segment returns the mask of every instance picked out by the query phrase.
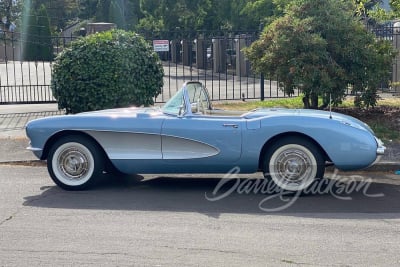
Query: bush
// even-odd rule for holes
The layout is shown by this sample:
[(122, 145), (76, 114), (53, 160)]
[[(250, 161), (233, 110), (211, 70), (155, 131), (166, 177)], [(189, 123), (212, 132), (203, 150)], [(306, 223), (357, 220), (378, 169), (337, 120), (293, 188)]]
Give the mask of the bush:
[(163, 85), (163, 68), (158, 56), (144, 38), (136, 34), (119, 30), (113, 30), (88, 36), (72, 42), (71, 46), (58, 55), (53, 66), (51, 89), (60, 109), (66, 109), (66, 113), (73, 113), (134, 105), (138, 106), (143, 105), (147, 106), (154, 103), (153, 98), (159, 94)]

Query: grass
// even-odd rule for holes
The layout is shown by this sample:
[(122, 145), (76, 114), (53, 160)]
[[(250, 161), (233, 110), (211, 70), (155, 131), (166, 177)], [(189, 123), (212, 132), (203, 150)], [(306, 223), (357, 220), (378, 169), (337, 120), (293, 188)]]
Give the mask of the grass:
[[(215, 107), (223, 109), (232, 110), (241, 110), (248, 111), (257, 108), (272, 108), (277, 107), (299, 109), (303, 108), (302, 96), (290, 98), (284, 98), (270, 99), (263, 101), (252, 101), (254, 100), (247, 101), (225, 102), (221, 102), (214, 104)], [(400, 107), (400, 98), (386, 98), (378, 100), (378, 106)], [(341, 108), (354, 108), (354, 97), (348, 97), (338, 106)]]
[(215, 107), (223, 109), (232, 110), (242, 110), (246, 111), (251, 110), (257, 108), (270, 108), (274, 107), (295, 108), (301, 108), (303, 107), (303, 103), (301, 99), (301, 97), (293, 97), (295, 98), (290, 98), (274, 99), (263, 101), (246, 101), (238, 102), (240, 101), (234, 102), (220, 102), (216, 104), (214, 104)]
[(385, 143), (394, 141), (395, 142), (400, 143), (400, 132), (397, 130), (393, 129), (389, 126), (383, 123), (377, 123), (379, 122), (372, 123), (370, 122), (366, 122), (371, 128), (377, 136), (385, 142)]

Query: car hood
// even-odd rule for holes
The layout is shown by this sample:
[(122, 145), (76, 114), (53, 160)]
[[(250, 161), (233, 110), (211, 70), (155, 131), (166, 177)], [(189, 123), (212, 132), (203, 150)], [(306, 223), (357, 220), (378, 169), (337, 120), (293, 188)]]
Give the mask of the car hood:
[(347, 125), (362, 129), (374, 134), (371, 128), (365, 123), (353, 117), (339, 113), (335, 112), (331, 112), (318, 110), (304, 109), (297, 109), (275, 108), (270, 108), (266, 109), (257, 109), (247, 113), (242, 116), (249, 119), (254, 118), (261, 117), (284, 116), (295, 116), (315, 118), (338, 121)]

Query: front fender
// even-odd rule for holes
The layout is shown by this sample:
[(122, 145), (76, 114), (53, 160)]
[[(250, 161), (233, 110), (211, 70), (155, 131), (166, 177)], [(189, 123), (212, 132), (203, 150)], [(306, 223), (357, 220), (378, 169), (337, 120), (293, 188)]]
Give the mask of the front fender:
[(369, 166), (376, 160), (378, 144), (373, 134), (366, 129), (351, 126), (336, 120), (325, 119), (321, 118), (314, 118), (298, 116), (289, 116), (283, 117), (269, 118), (262, 121), (260, 132), (251, 138), (264, 138), (264, 143), (274, 137), (286, 133), (298, 133), (307, 136), (315, 141), (326, 153), (339, 170), (352, 170), (361, 169)]

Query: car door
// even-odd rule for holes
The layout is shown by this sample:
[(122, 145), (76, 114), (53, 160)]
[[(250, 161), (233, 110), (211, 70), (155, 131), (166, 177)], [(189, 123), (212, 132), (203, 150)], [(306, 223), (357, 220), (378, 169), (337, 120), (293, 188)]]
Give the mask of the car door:
[(164, 120), (162, 128), (162, 147), (163, 167), (170, 172), (181, 173), (217, 173), (228, 172), (237, 166), (240, 166), (238, 162), (241, 156), (242, 148), (242, 136), (243, 122), (239, 119), (225, 118), (221, 118), (210, 116), (192, 116), (190, 117), (176, 117)]
[(225, 172), (236, 166), (236, 162), (240, 159), (242, 151), (242, 131), (245, 125), (245, 119), (240, 117), (216, 116), (211, 116), (209, 98), (206, 90), (200, 82), (188, 82), (183, 86), (182, 90), (169, 101), (164, 108), (164, 112), (171, 115), (164, 120), (161, 129), (162, 156), (165, 169), (176, 172)]
[(197, 82), (188, 82), (184, 86), (178, 99), (176, 106), (181, 107), (177, 116), (172, 116), (166, 119), (163, 123), (161, 132), (162, 138), (162, 156), (164, 160), (189, 160), (222, 164), (227, 162), (231, 163), (236, 161), (241, 157), (242, 141), (242, 126), (246, 122), (240, 117), (211, 116), (209, 111), (211, 107), (207, 91), (201, 83)]
[(225, 117), (208, 116), (195, 116), (173, 117), (164, 120), (162, 127), (162, 155), (163, 159), (200, 159), (214, 161), (234, 162), (240, 159), (242, 147), (242, 129), (245, 122), (242, 118), (234, 117), (235, 118)]

